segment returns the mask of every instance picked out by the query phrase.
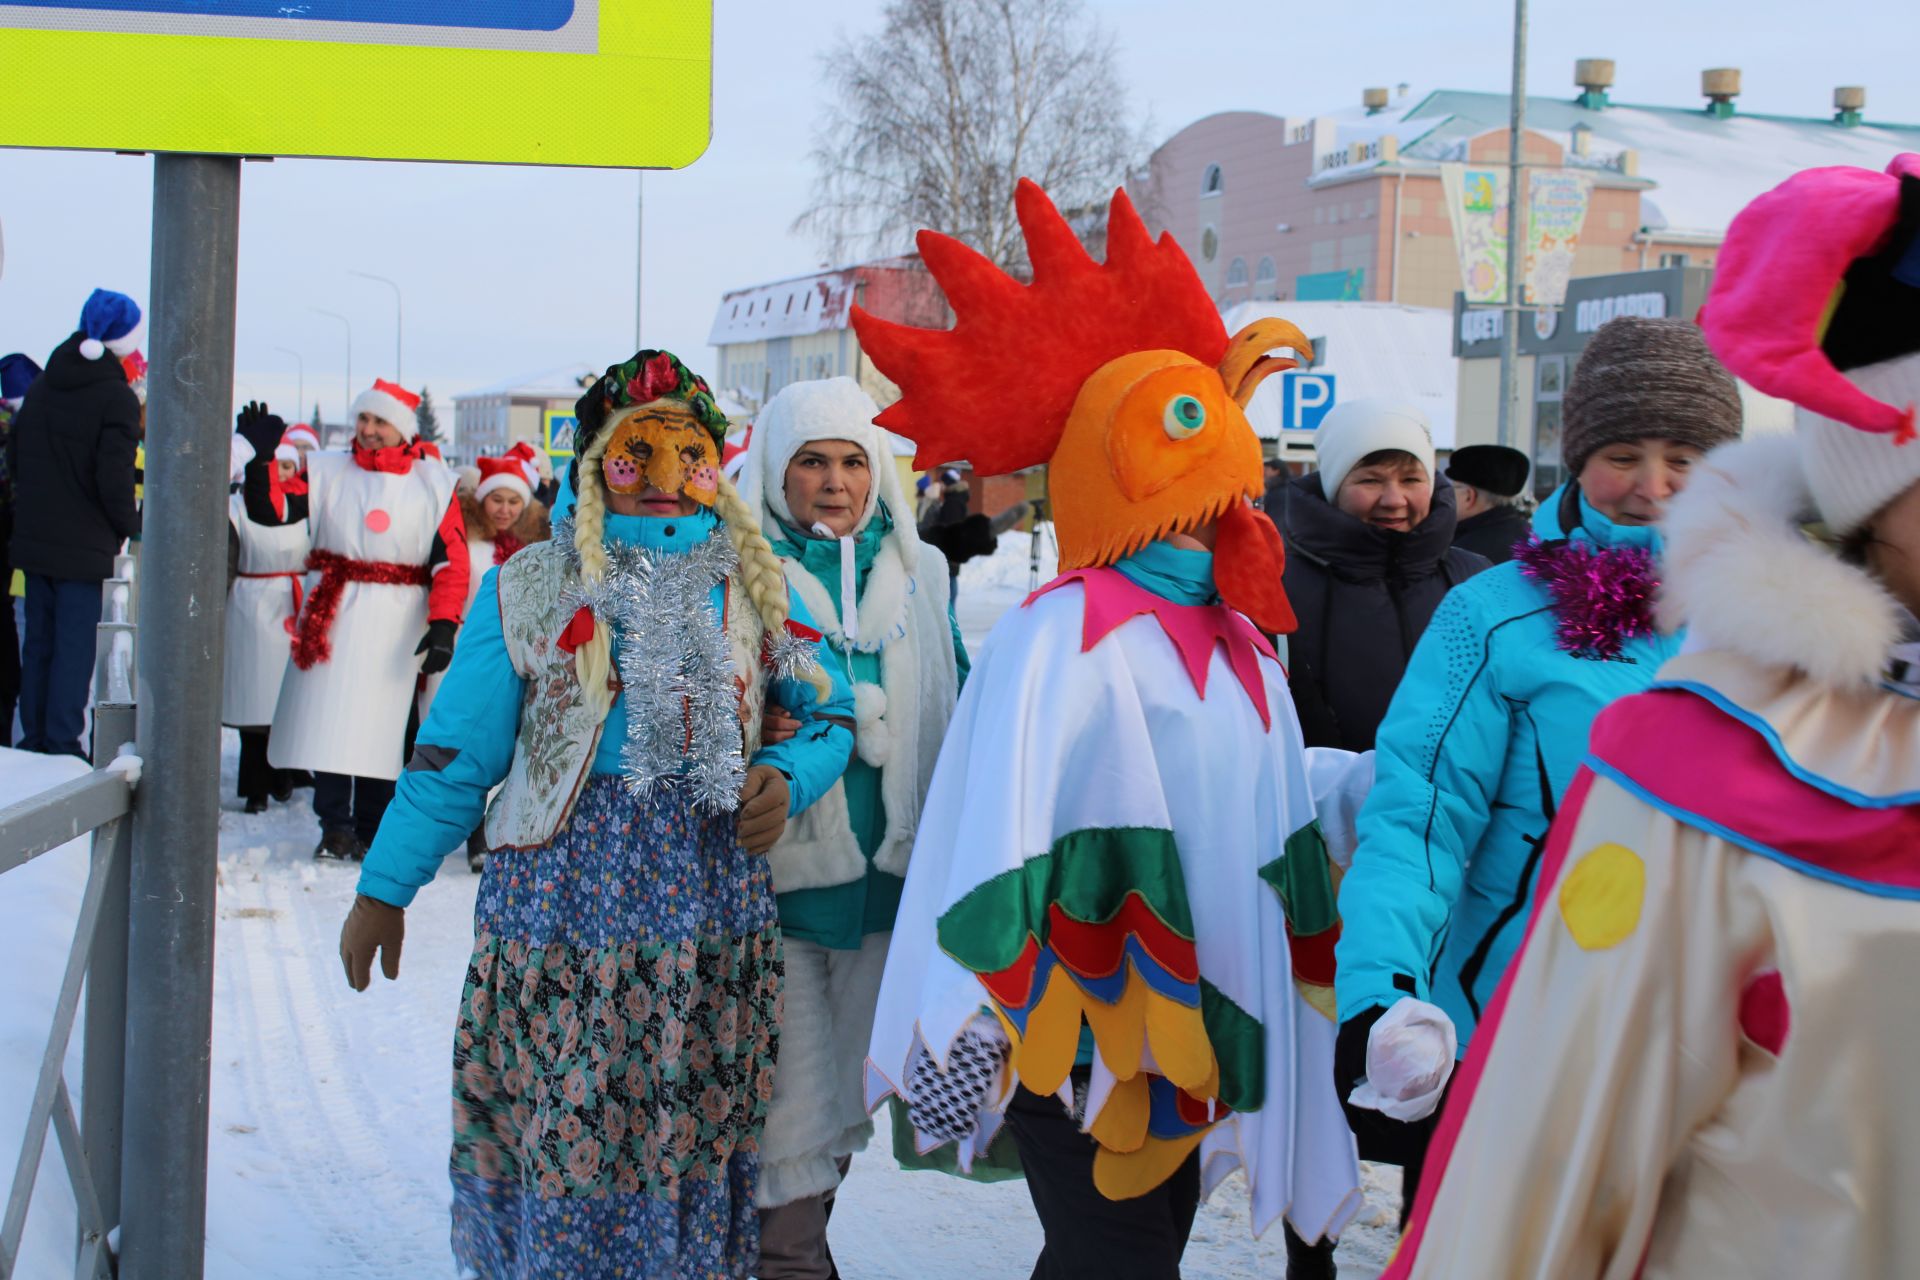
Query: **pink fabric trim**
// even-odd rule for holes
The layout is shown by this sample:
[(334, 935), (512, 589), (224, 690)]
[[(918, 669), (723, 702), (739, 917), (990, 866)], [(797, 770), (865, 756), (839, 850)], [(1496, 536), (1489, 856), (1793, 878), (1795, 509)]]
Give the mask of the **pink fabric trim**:
[(1732, 372), (1763, 391), (1872, 434), (1912, 432), (1913, 406), (1891, 406), (1864, 393), (1834, 367), (1820, 348), (1820, 329), (1830, 298), (1852, 262), (1877, 250), (1898, 217), (1900, 174), (1920, 175), (1920, 154), (1896, 155), (1884, 175), (1848, 165), (1804, 170), (1754, 200), (1734, 218), (1720, 251), (1710, 296), (1698, 319), (1711, 349)]
[(1085, 653), (1130, 618), (1151, 613), (1174, 644), (1199, 696), (1204, 699), (1212, 653), (1216, 642), (1224, 645), (1231, 669), (1269, 731), (1273, 727), (1258, 659), (1263, 656), (1278, 662), (1277, 656), (1265, 636), (1237, 612), (1223, 605), (1194, 606), (1177, 604), (1138, 586), (1117, 569), (1106, 567), (1068, 571), (1033, 593), (1023, 606), (1073, 581), (1081, 584), (1085, 598), (1082, 649)]
[(1770, 746), (1757, 732), (1696, 694), (1680, 689), (1659, 689), (1615, 703), (1596, 720), (1590, 736), (1590, 753), (1666, 803), (1808, 865), (1860, 881), (1909, 889), (1920, 888), (1920, 805), (1877, 809), (1858, 807), (1787, 774)]
[[(1473, 1052), (1471, 1047), (1455, 1075), (1429, 1148), (1415, 1205), (1391, 1263), (1380, 1280), (1403, 1280), (1410, 1275), (1433, 1203), (1445, 1179), (1450, 1159), (1484, 1072), (1487, 1054)], [(1513, 979), (1542, 917), (1558, 918), (1556, 911), (1542, 910), (1542, 900), (1555, 889), (1585, 802), (1596, 776), (1582, 767), (1564, 797), (1544, 851), (1534, 906), (1520, 947), (1476, 1027), (1473, 1038), (1478, 1045), (1492, 1044), (1504, 1016)]]
[(1770, 969), (1755, 976), (1745, 987), (1740, 997), (1738, 1016), (1742, 1032), (1757, 1045), (1777, 1057), (1787, 1041), (1791, 1027), (1791, 1013), (1780, 972)]

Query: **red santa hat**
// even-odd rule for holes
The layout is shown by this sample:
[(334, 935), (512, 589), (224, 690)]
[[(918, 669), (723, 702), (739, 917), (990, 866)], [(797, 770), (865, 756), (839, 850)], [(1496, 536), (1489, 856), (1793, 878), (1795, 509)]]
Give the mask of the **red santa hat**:
[(531, 469), (524, 459), (509, 451), (509, 455), (498, 458), (482, 456), (475, 459), (480, 478), (475, 490), (476, 501), (483, 501), (490, 493), (504, 489), (519, 493), (524, 503), (532, 501), (532, 478)]
[(320, 439), (315, 429), (306, 423), (296, 423), (289, 426), (283, 436), (282, 445), (290, 445), (302, 451), (320, 448)]
[(417, 433), (416, 413), (421, 401), (421, 396), (389, 381), (378, 378), (371, 388), (361, 393), (354, 402), (350, 417), (356, 419), (362, 412), (390, 422), (410, 442)]

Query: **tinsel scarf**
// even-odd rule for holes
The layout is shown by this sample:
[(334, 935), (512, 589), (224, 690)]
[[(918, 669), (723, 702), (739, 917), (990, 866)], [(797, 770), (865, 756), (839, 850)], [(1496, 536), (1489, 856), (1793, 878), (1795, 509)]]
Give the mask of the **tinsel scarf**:
[[(644, 798), (660, 785), (683, 788), (692, 801), (711, 814), (734, 812), (746, 773), (735, 666), (724, 626), (712, 603), (712, 588), (738, 572), (738, 556), (723, 527), (711, 536), (687, 553), (664, 552), (610, 542), (606, 546), (607, 572), (598, 583), (573, 586), (562, 599), (565, 610), (585, 609), (619, 633), (618, 667), (627, 724), (620, 765), (629, 791)], [(772, 644), (765, 655), (774, 673), (789, 677), (812, 657), (804, 638), (788, 635)], [(573, 547), (571, 520), (556, 525), (554, 537)]]
[(1653, 605), (1659, 581), (1652, 554), (1641, 547), (1597, 548), (1587, 543), (1564, 540), (1544, 541), (1534, 538), (1516, 548), (1515, 556), (1525, 576), (1543, 586), (1551, 597), (1556, 618), (1556, 642), (1561, 649), (1580, 657), (1608, 660), (1617, 659), (1626, 640), (1654, 635)]
[(330, 635), (345, 586), (350, 582), (426, 588), (431, 580), (426, 566), (383, 562), (354, 560), (336, 553), (315, 549), (308, 554), (307, 569), (321, 573), (320, 580), (309, 596), (291, 647), (292, 660), (298, 669), (305, 670), (330, 660), (332, 653)]

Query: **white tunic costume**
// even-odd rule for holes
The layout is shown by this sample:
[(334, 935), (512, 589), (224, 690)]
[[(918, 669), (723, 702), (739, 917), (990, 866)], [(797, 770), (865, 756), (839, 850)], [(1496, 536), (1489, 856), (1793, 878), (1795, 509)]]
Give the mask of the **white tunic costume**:
[[(330, 632), (331, 658), (304, 671), (289, 661), (273, 721), (271, 762), (275, 767), (396, 780), (402, 769), (405, 730), (421, 662), (415, 648), (429, 621), (427, 586), (347, 582)], [(347, 451), (326, 451), (309, 457), (309, 520), (313, 549), (359, 561), (422, 566), (423, 577), (435, 536), (453, 494), (455, 477), (439, 459), (419, 458), (405, 475), (362, 469)], [(307, 574), (309, 603), (322, 578), (318, 572)]]
[(292, 623), (297, 615), (309, 543), (306, 523), (277, 526), (260, 525), (248, 519), (243, 496), (236, 492), (229, 501), (229, 519), (238, 543), (237, 575), (230, 588), (225, 622), (222, 691), (222, 724), (233, 727), (257, 727), (271, 724), (288, 660)]

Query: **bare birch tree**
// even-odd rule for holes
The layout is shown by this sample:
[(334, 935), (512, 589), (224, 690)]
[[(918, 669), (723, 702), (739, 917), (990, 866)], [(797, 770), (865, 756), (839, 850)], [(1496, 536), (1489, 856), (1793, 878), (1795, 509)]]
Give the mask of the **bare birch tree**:
[(815, 190), (812, 205), (794, 223), (838, 263), (858, 255), (906, 251), (919, 227), (934, 228), (971, 245), (1004, 268), (1020, 270), (1025, 255), (1011, 200), (1018, 178), (1031, 177), (1045, 188), (1062, 210), (1095, 235), (1104, 227), (1098, 211), (1145, 150), (1144, 133), (1132, 126), (1111, 37), (1077, 0), (893, 0), (878, 33), (842, 39), (822, 60), (831, 101), (814, 146)]

